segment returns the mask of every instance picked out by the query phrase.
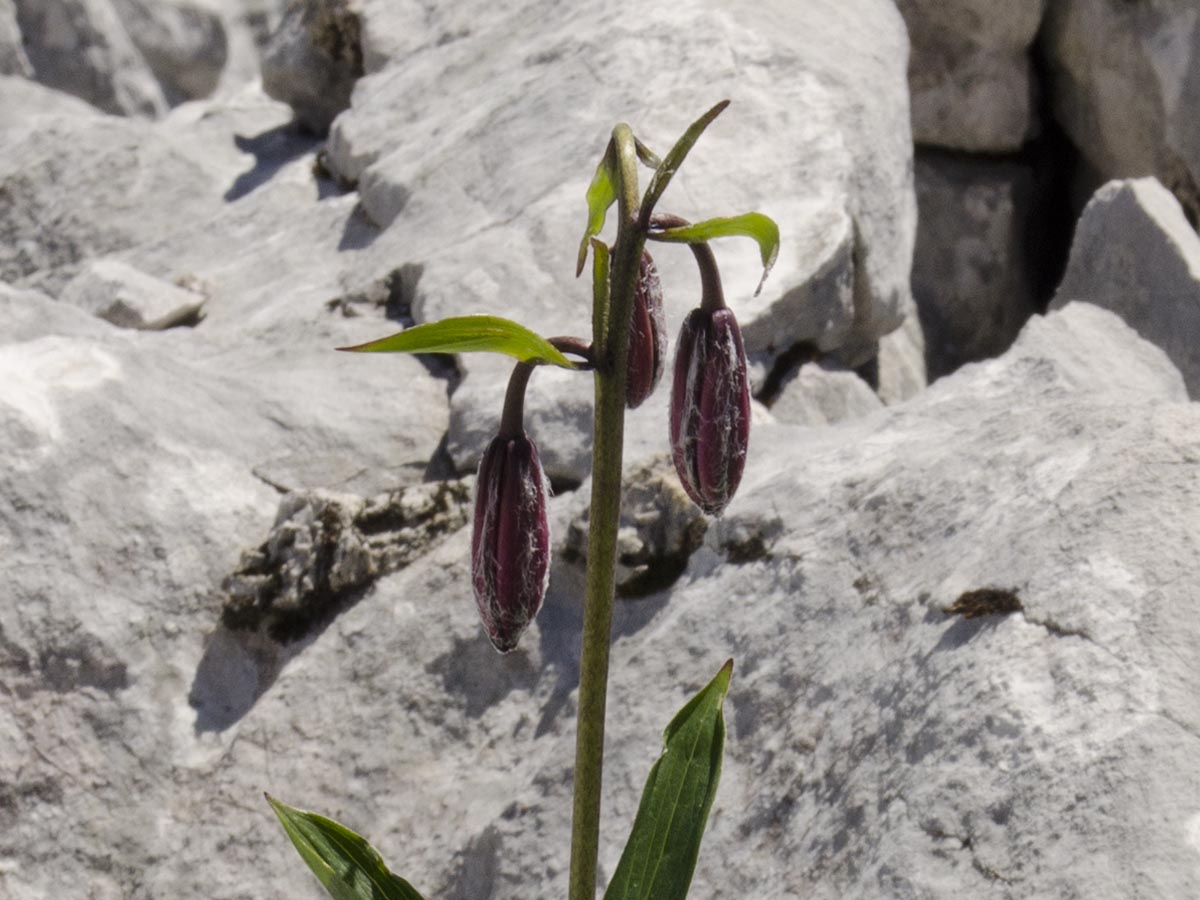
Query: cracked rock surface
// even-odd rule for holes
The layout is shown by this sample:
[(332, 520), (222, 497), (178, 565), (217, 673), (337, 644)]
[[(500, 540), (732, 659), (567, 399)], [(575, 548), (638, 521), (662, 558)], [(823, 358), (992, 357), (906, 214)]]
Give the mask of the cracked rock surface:
[[(694, 888), (701, 897), (752, 890), (756, 896), (944, 898), (1190, 896), (1200, 889), (1187, 840), (1200, 799), (1194, 760), (1200, 720), (1192, 649), (1200, 638), (1192, 608), (1200, 546), (1200, 414), (1167, 359), (1108, 311), (1076, 303), (1045, 318), (1033, 318), (1005, 356), (961, 369), (912, 401), (823, 429), (761, 423), (754, 432), (742, 491), (693, 551), (672, 587), (617, 604), (605, 808), (613, 831), (631, 818), (665, 721), (731, 655), (736, 661), (725, 772)], [(29, 413), (19, 413), (28, 445), (3, 484), (16, 518), (4, 522), (14, 603), (0, 609), (4, 753), (0, 774), (11, 819), (1, 838), (4, 889), (19, 900), (55, 896), (84, 881), (113, 896), (318, 898), (259, 802), (262, 789), (332, 815), (364, 833), (429, 896), (515, 898), (564, 892), (581, 581), (576, 566), (558, 558), (545, 608), (516, 653), (498, 658), (477, 623), (468, 576), (469, 527), (460, 529), (395, 573), (381, 577), (323, 629), (289, 645), (223, 630), (213, 587), (233, 568), (234, 548), (260, 543), (276, 497), (266, 485), (211, 462), (206, 505), (159, 469), (139, 513), (84, 530), (105, 481), (84, 471), (56, 475), (57, 493), (34, 494), (31, 479), (62, 452), (41, 441)], [(79, 345), (64, 390), (85, 398), (96, 380), (120, 381), (110, 362)], [(112, 328), (69, 307), (46, 303), (39, 313), (78, 343)], [(972, 617), (946, 610), (985, 589), (1019, 596)], [(171, 530), (171, 518), (202, 515), (189, 530), (207, 536), (204, 546)], [(139, 458), (122, 457), (123, 494), (137, 490)], [(603, 842), (601, 872), (613, 872), (621, 842)], [(576, 497), (555, 499), (554, 525), (561, 530)], [(50, 542), (62, 549), (55, 568), (34, 565)], [(187, 447), (187, 429), (175, 426), (173, 446)]]
[[(571, 278), (585, 189), (613, 121), (628, 118), (656, 151), (722, 95), (734, 100), (667, 194), (671, 210), (693, 218), (759, 208), (777, 217), (786, 241), (763, 296), (750, 300), (760, 264), (752, 245), (718, 245), (727, 291), (777, 415), (756, 403), (745, 480), (723, 519), (704, 520), (684, 501), (668, 460), (665, 388), (629, 416), (620, 600), (615, 611), (600, 875), (611, 876), (665, 723), (732, 656), (725, 772), (694, 884), (695, 897), (1164, 900), (1200, 896), (1196, 588), (1200, 570), (1200, 418), (1162, 335), (1187, 332), (1193, 234), (1135, 181), (1106, 198), (1118, 221), (1079, 230), (1130, 302), (1180, 286), (1158, 336), (1097, 306), (1110, 283), (1071, 276), (1072, 304), (1006, 329), (991, 361), (968, 364), (926, 390), (922, 333), (908, 291), (914, 224), (904, 25), (888, 0), (763, 2), (747, 17), (711, 0), (640, 9), (638, 30), (615, 27), (616, 0), (580, 4), (377, 0), (325, 6), (358, 10), (363, 73), (324, 144), (246, 74), (282, 4), (271, 0), (0, 0), (0, 205), (0, 776), (0, 898), (283, 900), (322, 898), (261, 799), (264, 790), (358, 829), (431, 900), (524, 900), (565, 894), (590, 442), (590, 379), (555, 370), (534, 376), (528, 417), (559, 495), (550, 501), (555, 549), (548, 600), (516, 652), (499, 658), (481, 630), (471, 594), (467, 495), (475, 452), (493, 434), (509, 363), (333, 353), (423, 320), (473, 311), (509, 315), (548, 333), (583, 330), (588, 280)], [(162, 332), (114, 327), (82, 289), (99, 272), (143, 293), (141, 322), (174, 321), (178, 286), (204, 298), (204, 317)], [(661, 252), (668, 317), (677, 324), (699, 295), (689, 254)], [(19, 73), (45, 66), (99, 103), (162, 118), (117, 117)], [(89, 33), (97, 53), (54, 64), (42, 36)], [(1189, 53), (1151, 42), (1155, 57), (1186, 98)], [(122, 39), (109, 13), (118, 8), (154, 13)], [(229, 50), (215, 88), (215, 18)], [(197, 13), (206, 25), (175, 42), (173, 28)], [(1137, 22), (1167, 1), (1121, 5)], [(1130, 245), (1157, 267), (1150, 275), (1127, 260)], [(1002, 51), (1024, 66), (1025, 36)], [(945, 232), (970, 237), (957, 212)]]

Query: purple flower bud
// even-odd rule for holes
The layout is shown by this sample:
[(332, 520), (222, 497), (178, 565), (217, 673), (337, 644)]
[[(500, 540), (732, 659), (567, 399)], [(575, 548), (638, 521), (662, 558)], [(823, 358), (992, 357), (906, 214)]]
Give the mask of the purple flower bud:
[(495, 437), (484, 453), (478, 470), (472, 548), (472, 571), (474, 592), (478, 609), (491, 642), (503, 654), (515, 649), (519, 639), (540, 608), (548, 583), (550, 548), (546, 482), (535, 444), (523, 433), (516, 438)]
[(661, 378), (666, 352), (666, 335), (661, 284), (656, 267), (649, 253), (643, 251), (634, 297), (631, 317), (626, 388), (626, 406), (631, 409), (638, 407), (649, 397)]
[(677, 346), (670, 415), (670, 439), (676, 470), (688, 495), (709, 515), (720, 515), (734, 495), (741, 479), (748, 445), (750, 414), (750, 403), (745, 354), (739, 328), (733, 313), (728, 307), (710, 311), (698, 308), (689, 313), (683, 325)]

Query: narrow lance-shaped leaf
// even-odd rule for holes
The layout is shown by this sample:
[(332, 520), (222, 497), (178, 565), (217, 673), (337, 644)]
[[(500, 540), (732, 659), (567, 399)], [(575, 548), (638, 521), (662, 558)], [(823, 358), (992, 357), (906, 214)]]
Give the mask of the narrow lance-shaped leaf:
[(300, 855), (334, 900), (424, 900), (406, 880), (390, 872), (380, 856), (365, 839), (331, 819), (309, 812), (293, 808), (267, 795), (267, 799)]
[(672, 178), (702, 133), (729, 104), (730, 100), (724, 100), (713, 107), (689, 127), (663, 159), (651, 179), (642, 202), (641, 219), (643, 226), (647, 224), (655, 206), (669, 184)]
[(652, 169), (657, 169), (661, 164), (661, 158), (656, 154), (635, 136), (635, 148), (638, 158), (643, 164)]
[(723, 701), (728, 691), (733, 663), (730, 659), (711, 682), (681, 709), (664, 732), (664, 752), (650, 771), (629, 839), (605, 896), (605, 900), (685, 900), (694, 871), (706, 822), (719, 782), (725, 735)]
[(610, 141), (604, 155), (598, 166), (586, 193), (586, 201), (588, 209), (588, 219), (586, 229), (581, 241), (578, 255), (576, 277), (580, 275), (584, 269), (590, 239), (604, 228), (608, 208), (616, 201), (617, 159), (615, 142)]
[(656, 241), (690, 243), (704, 243), (715, 238), (734, 236), (750, 237), (757, 241), (764, 270), (755, 294), (759, 293), (778, 255), (780, 240), (778, 225), (769, 217), (757, 211), (731, 217), (714, 218), (686, 226), (650, 232), (648, 237)]
[(499, 317), (482, 315), (449, 318), (413, 327), (393, 335), (356, 346), (337, 348), (344, 351), (359, 352), (453, 353), (486, 351), (505, 354), (523, 362), (551, 364), (566, 368), (578, 368), (572, 362), (544, 338), (518, 323)]

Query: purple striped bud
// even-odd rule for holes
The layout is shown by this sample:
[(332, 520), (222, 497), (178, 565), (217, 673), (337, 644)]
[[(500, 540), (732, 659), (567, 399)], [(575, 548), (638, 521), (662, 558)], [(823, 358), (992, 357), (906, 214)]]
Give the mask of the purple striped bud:
[(472, 575), (475, 598), (482, 622), (493, 645), (503, 654), (513, 650), (542, 604), (548, 582), (550, 549), (546, 481), (535, 444), (522, 432), (518, 438), (495, 437), (481, 459), (477, 477), (472, 552)]
[(677, 345), (670, 415), (670, 439), (676, 470), (688, 495), (709, 515), (720, 515), (735, 493), (742, 475), (749, 439), (750, 403), (745, 354), (739, 328), (733, 313), (728, 307), (712, 311), (696, 308), (685, 319)]
[(631, 315), (626, 390), (626, 406), (631, 409), (638, 407), (650, 396), (661, 378), (666, 354), (666, 335), (661, 284), (656, 267), (649, 253), (643, 251)]

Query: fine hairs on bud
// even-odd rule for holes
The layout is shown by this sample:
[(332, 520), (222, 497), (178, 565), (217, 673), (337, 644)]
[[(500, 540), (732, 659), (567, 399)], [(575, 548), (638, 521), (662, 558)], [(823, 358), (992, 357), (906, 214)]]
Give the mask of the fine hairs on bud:
[(748, 445), (750, 412), (748, 380), (744, 350), (736, 320), (731, 310), (723, 307), (712, 311), (700, 308), (692, 311), (684, 322), (677, 347), (670, 419), (672, 454), (677, 472), (688, 495), (709, 515), (719, 516), (733, 497), (741, 479)]
[(662, 376), (666, 354), (666, 331), (661, 284), (656, 267), (649, 253), (643, 250), (631, 312), (626, 387), (626, 407), (632, 409), (637, 408), (651, 395)]
[(472, 551), (472, 581), (479, 615), (491, 641), (500, 653), (512, 651), (541, 606), (548, 585), (550, 539), (547, 512), (547, 481), (534, 443), (523, 432), (517, 437), (496, 436), (483, 455), (478, 469)]

